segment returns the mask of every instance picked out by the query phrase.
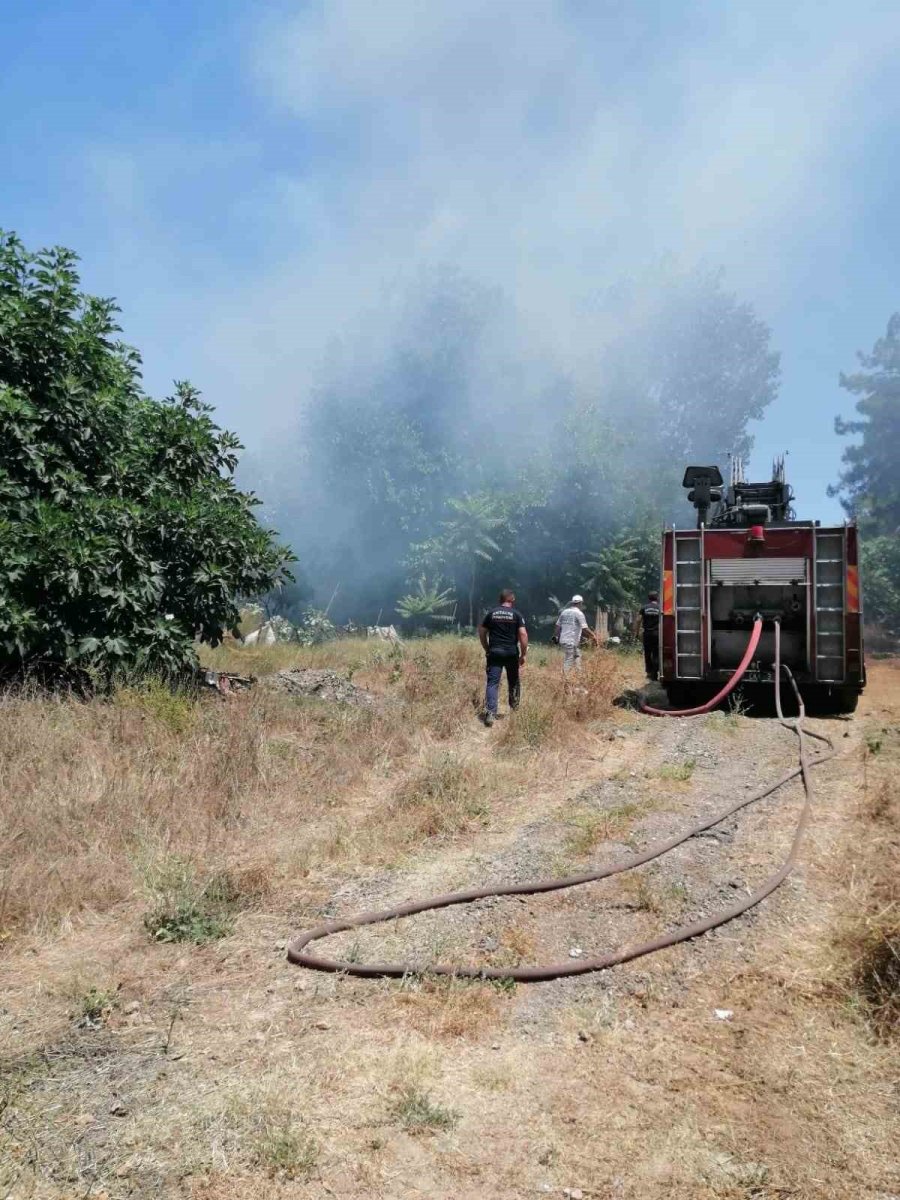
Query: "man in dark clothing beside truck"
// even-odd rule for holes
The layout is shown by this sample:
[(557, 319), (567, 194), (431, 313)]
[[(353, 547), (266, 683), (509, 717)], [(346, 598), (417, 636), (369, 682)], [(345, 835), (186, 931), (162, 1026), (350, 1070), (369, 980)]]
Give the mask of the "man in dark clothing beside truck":
[(659, 632), (660, 610), (658, 593), (652, 591), (648, 596), (648, 601), (640, 610), (642, 626), (642, 636), (646, 673), (649, 679), (656, 680), (659, 674)]
[(500, 593), (499, 605), (486, 613), (478, 628), (478, 635), (486, 655), (486, 671), (487, 677), (484, 721), (487, 726), (492, 726), (496, 718), (502, 672), (505, 668), (507, 675), (510, 708), (514, 710), (518, 706), (520, 694), (519, 670), (524, 666), (528, 647), (528, 636), (523, 616), (515, 607), (515, 596), (511, 589), (505, 589)]

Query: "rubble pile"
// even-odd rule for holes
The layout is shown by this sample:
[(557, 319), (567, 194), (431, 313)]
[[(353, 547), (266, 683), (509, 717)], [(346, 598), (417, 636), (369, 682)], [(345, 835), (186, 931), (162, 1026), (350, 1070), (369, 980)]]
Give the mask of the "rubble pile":
[(331, 703), (337, 703), (361, 706), (372, 706), (375, 702), (375, 698), (370, 692), (353, 684), (350, 679), (330, 669), (309, 669), (282, 670), (266, 679), (266, 685), (275, 689), (295, 696), (316, 698)]

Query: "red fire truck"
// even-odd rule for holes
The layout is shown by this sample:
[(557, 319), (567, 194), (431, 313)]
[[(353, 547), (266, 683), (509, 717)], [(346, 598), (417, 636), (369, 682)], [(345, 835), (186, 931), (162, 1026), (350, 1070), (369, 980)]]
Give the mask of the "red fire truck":
[(755, 656), (740, 685), (751, 702), (755, 690), (773, 679), (775, 620), (781, 623), (781, 659), (792, 670), (810, 713), (848, 713), (854, 711), (865, 682), (857, 530), (852, 522), (833, 527), (795, 519), (791, 504), (794, 495), (785, 480), (784, 459), (775, 461), (771, 482), (747, 483), (740, 460), (733, 459), (729, 487), (725, 487), (719, 467), (688, 467), (682, 483), (697, 511), (696, 529), (667, 528), (663, 534), (660, 637), (660, 680), (673, 708), (688, 708), (711, 699), (734, 672), (746, 650), (756, 615), (763, 617), (763, 631)]

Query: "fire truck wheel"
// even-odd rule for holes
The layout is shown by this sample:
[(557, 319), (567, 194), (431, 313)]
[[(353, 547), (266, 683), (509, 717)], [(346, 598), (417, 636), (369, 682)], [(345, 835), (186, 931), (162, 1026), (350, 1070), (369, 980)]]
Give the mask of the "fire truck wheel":
[(859, 693), (857, 689), (850, 687), (846, 687), (840, 689), (835, 692), (833, 699), (834, 704), (833, 711), (839, 714), (851, 714), (856, 711), (859, 699)]
[(667, 700), (670, 708), (679, 710), (693, 707), (704, 702), (708, 698), (706, 695), (700, 696), (698, 689), (691, 684), (677, 683), (670, 683), (666, 687)]
[(859, 691), (855, 688), (850, 686), (829, 688), (824, 686), (818, 686), (804, 693), (804, 702), (809, 715), (818, 716), (850, 715), (856, 711), (859, 698)]

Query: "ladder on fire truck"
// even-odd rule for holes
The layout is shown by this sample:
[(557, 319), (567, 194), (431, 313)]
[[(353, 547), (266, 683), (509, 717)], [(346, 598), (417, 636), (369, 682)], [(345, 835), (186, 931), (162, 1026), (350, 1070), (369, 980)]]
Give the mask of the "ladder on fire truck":
[(680, 678), (702, 678), (702, 588), (703, 584), (702, 565), (702, 533), (698, 531), (676, 532), (674, 540), (674, 588), (676, 647), (676, 675)]
[(845, 609), (844, 585), (845, 571), (845, 550), (843, 531), (815, 531), (815, 632), (816, 678), (822, 682), (842, 682), (845, 677), (844, 617)]

